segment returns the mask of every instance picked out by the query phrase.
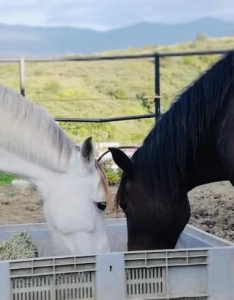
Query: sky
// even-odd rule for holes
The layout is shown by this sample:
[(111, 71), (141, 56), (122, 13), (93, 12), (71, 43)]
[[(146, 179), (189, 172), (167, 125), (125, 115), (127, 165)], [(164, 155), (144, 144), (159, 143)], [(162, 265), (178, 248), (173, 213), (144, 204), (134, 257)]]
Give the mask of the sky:
[(0, 0), (0, 23), (29, 25), (38, 26), (69, 26), (99, 30), (107, 30), (127, 26), (139, 22), (147, 21), (151, 22), (172, 23), (185, 22), (204, 17), (215, 17), (229, 21), (234, 21), (234, 0)]

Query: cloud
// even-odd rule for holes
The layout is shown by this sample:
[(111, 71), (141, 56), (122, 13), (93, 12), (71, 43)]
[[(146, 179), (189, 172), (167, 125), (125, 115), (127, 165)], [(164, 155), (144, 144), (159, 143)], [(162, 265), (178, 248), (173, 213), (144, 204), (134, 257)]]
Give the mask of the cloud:
[(35, 25), (45, 25), (47, 16), (49, 12), (49, 7), (45, 0), (16, 0), (18, 1), (10, 0), (0, 0), (0, 23), (12, 24)]
[(234, 5), (233, 0), (211, 0), (207, 1), (201, 0), (192, 1), (186, 0), (78, 0), (16, 0), (0, 0), (0, 22), (9, 24), (18, 23), (32, 25), (51, 25), (49, 26), (65, 25), (98, 29), (103, 30), (120, 27), (143, 21), (160, 22), (184, 22), (207, 16), (212, 16), (232, 20), (234, 16)]
[(13, 6), (28, 5), (32, 5), (36, 4), (40, 2), (40, 0), (16, 0), (18, 1), (12, 0), (0, 0), (0, 5)]
[(79, 2), (71, 0), (65, 3), (57, 3), (54, 8), (54, 14), (50, 14), (46, 20), (48, 24), (57, 24), (61, 23), (85, 27), (106, 29), (129, 25), (141, 21), (164, 22), (183, 22), (207, 16), (216, 16), (223, 15), (225, 18), (225, 13), (229, 12), (230, 15), (234, 16), (234, 7), (233, 0), (223, 0), (222, 3), (218, 0), (211, 0), (207, 1), (201, 0), (192, 1), (186, 0), (113, 0), (101, 0), (97, 1), (93, 0), (79, 0)]

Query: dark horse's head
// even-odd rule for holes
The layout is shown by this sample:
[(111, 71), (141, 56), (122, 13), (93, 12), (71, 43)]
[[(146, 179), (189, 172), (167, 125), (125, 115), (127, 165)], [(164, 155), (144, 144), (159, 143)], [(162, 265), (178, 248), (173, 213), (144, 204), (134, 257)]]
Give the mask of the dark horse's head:
[(142, 145), (130, 159), (122, 150), (115, 148), (109, 148), (114, 161), (123, 172), (121, 180), (116, 196), (116, 202), (126, 214), (128, 233), (128, 250), (145, 250), (174, 248), (180, 235), (190, 218), (190, 208), (187, 196), (188, 191), (197, 186), (202, 184), (226, 179), (224, 169), (219, 156), (217, 146), (221, 144), (220, 133), (224, 127), (223, 118), (228, 101), (227, 93), (233, 78), (233, 59), (234, 55), (232, 51), (219, 61), (178, 96), (168, 111), (160, 118), (144, 140)]
[(158, 170), (152, 171), (154, 158), (149, 157), (148, 168), (146, 167), (147, 163), (144, 158), (140, 157), (142, 147), (136, 151), (131, 159), (122, 151), (116, 148), (109, 148), (115, 162), (118, 166), (123, 171), (120, 184), (116, 196), (116, 204), (119, 205), (126, 215), (128, 232), (128, 250), (146, 250), (174, 248), (178, 238), (189, 218), (190, 214), (189, 206), (187, 201), (181, 203), (165, 202), (171, 196), (169, 191), (166, 195), (159, 191), (160, 185), (157, 185), (157, 180), (154, 174)]

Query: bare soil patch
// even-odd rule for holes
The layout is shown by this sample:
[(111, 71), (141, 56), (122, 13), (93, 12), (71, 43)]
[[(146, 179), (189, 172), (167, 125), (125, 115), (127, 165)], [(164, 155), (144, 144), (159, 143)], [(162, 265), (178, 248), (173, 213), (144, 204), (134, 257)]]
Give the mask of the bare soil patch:
[[(213, 234), (231, 241), (234, 241), (234, 190), (232, 186), (229, 182), (219, 182), (198, 187), (189, 193), (189, 197), (191, 206), (192, 213), (189, 223), (194, 226)], [(0, 186), (0, 225), (16, 223), (18, 224), (27, 223), (36, 223), (45, 222), (42, 204), (39, 194), (34, 189), (28, 188), (22, 191), (10, 185), (8, 186)], [(117, 186), (111, 187), (112, 199), (111, 204), (107, 212), (107, 218), (123, 217), (124, 215), (120, 209), (116, 210), (114, 206), (114, 198)]]

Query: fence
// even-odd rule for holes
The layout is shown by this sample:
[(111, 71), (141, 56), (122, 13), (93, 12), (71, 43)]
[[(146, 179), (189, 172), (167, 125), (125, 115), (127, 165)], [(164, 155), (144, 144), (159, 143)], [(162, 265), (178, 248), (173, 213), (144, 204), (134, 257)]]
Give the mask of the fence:
[(96, 61), (119, 60), (133, 59), (154, 58), (154, 101), (155, 113), (140, 115), (134, 115), (121, 117), (103, 118), (55, 118), (55, 120), (59, 122), (84, 123), (100, 123), (113, 122), (127, 120), (145, 119), (154, 117), (156, 122), (161, 113), (160, 108), (160, 59), (166, 57), (192, 56), (201, 55), (212, 55), (223, 54), (228, 52), (231, 50), (211, 50), (209, 51), (195, 51), (183, 52), (161, 53), (156, 53), (136, 55), (108, 56), (67, 57), (55, 58), (51, 58), (35, 59), (31, 58), (23, 59), (25, 58), (17, 59), (0, 59), (0, 63), (8, 63), (17, 62), (19, 63), (20, 85), (20, 93), (25, 97), (25, 84), (24, 86), (25, 71), (24, 73), (25, 67), (24, 62), (56, 62), (75, 61), (79, 62), (83, 61)]

